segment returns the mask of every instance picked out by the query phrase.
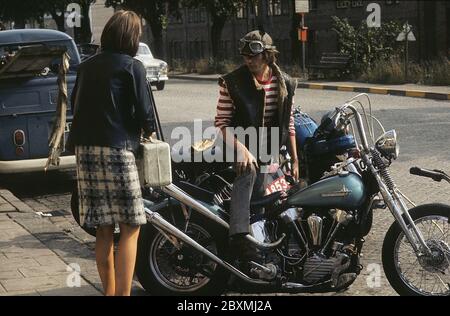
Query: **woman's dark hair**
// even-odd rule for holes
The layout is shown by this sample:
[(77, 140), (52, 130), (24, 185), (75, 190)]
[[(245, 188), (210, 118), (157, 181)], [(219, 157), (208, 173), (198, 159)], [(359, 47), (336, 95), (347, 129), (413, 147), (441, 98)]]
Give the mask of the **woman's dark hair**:
[(141, 20), (135, 12), (120, 10), (115, 13), (108, 21), (101, 35), (101, 48), (104, 50), (127, 54), (133, 57), (137, 54), (142, 31)]

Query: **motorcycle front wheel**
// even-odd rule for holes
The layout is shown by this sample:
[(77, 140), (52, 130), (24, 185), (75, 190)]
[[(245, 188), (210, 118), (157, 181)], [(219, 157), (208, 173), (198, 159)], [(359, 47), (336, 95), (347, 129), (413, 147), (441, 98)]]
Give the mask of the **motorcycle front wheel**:
[[(136, 266), (136, 274), (139, 281), (147, 292), (154, 295), (175, 296), (193, 296), (220, 295), (225, 289), (228, 274), (224, 269), (204, 255), (185, 244), (181, 243), (181, 248), (179, 249), (163, 234), (148, 223), (141, 228), (139, 239)], [(170, 211), (166, 209), (161, 212), (164, 217), (190, 237), (214, 254), (220, 257), (224, 248), (224, 243), (228, 239), (218, 238), (217, 232), (213, 230), (212, 225), (206, 225), (205, 221), (197, 217), (192, 217), (186, 228), (184, 220), (179, 216), (173, 216), (175, 211), (181, 215), (181, 209), (177, 206)]]
[(389, 282), (396, 292), (401, 295), (412, 296), (450, 296), (450, 224), (449, 220), (450, 210), (450, 206), (441, 204), (427, 204), (410, 209), (409, 212), (417, 227), (422, 234), (427, 245), (431, 251), (431, 255), (417, 256), (397, 222), (394, 222), (389, 229), (384, 239), (382, 251), (382, 258), (384, 271)]

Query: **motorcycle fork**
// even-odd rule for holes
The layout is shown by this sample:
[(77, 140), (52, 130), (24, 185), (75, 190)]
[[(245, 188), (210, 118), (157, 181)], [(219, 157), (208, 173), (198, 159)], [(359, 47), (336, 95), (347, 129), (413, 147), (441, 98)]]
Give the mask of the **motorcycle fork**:
[(409, 213), (408, 208), (402, 197), (394, 190), (389, 190), (382, 180), (378, 173), (377, 173), (374, 168), (373, 172), (379, 185), (380, 191), (386, 203), (386, 204), (408, 240), (417, 256), (423, 256), (425, 251), (425, 255), (429, 255), (431, 252), (427, 244), (426, 243), (422, 234), (415, 224)]

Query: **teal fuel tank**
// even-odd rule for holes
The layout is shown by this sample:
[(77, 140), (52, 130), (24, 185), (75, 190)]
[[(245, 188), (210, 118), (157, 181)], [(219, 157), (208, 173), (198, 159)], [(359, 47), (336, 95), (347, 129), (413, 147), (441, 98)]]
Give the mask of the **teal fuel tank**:
[(288, 197), (287, 203), (293, 206), (306, 207), (329, 208), (352, 209), (356, 209), (362, 205), (366, 198), (365, 186), (360, 176), (350, 172), (327, 178), (315, 183), (304, 189), (295, 193)]

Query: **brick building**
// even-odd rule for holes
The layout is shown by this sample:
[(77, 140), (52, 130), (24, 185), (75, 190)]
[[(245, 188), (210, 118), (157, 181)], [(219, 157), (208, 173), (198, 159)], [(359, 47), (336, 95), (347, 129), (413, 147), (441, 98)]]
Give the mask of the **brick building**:
[[(307, 45), (307, 57), (308, 63), (316, 62), (322, 52), (334, 52), (338, 50), (337, 35), (331, 30), (332, 24), (332, 16), (347, 17), (352, 25), (357, 26), (371, 14), (365, 10), (370, 3), (378, 3), (381, 8), (381, 18), (382, 22), (397, 20), (403, 23), (407, 21), (413, 28), (417, 41), (411, 43), (410, 50), (412, 59), (430, 59), (440, 54), (449, 56), (450, 46), (450, 2), (425, 0), (310, 0), (310, 11), (304, 19), (308, 28), (309, 41)], [(259, 5), (255, 8), (248, 6), (227, 22), (224, 28), (220, 44), (220, 56), (228, 59), (239, 58), (237, 45), (239, 38), (249, 31), (261, 26), (273, 37), (276, 45), (281, 52), (281, 61), (287, 63), (300, 59), (299, 52), (295, 51), (296, 32), (293, 32), (293, 26), (298, 26), (298, 20), (294, 12), (294, 0), (260, 0)], [(168, 27), (164, 35), (164, 58), (170, 61), (175, 59), (186, 60), (193, 60), (211, 57), (211, 20), (205, 9), (191, 9), (183, 8), (180, 19), (170, 18)], [(147, 31), (148, 42), (152, 45), (151, 32)]]

